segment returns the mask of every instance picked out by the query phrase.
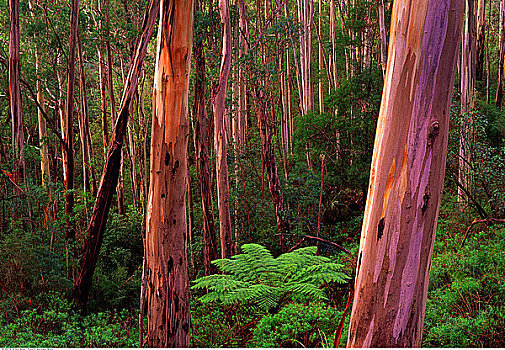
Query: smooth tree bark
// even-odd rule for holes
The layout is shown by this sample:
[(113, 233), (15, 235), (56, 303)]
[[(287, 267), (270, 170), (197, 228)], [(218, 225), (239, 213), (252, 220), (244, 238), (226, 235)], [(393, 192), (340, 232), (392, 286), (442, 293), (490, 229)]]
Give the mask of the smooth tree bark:
[(450, 104), (461, 35), (464, 2), (460, 0), (403, 0), (394, 2), (388, 63), (376, 135), (371, 169), (369, 189), (362, 230), (355, 285), (355, 293), (349, 331), (347, 347), (420, 347), (423, 328), (431, 258), (444, 177), (449, 124)]
[(195, 63), (194, 114), (194, 137), (196, 164), (198, 182), (201, 196), (202, 208), (202, 221), (204, 241), (204, 254), (203, 258), (204, 268), (204, 273), (206, 276), (218, 273), (217, 267), (210, 262), (218, 258), (217, 241), (214, 218), (212, 207), (212, 194), (210, 176), (210, 169), (208, 149), (208, 137), (205, 94), (205, 61), (203, 53), (203, 44), (202, 40), (197, 40), (194, 45), (193, 51)]
[(485, 52), (486, 48), (485, 47), (486, 18), (485, 14), (486, 0), (477, 0), (476, 26), (476, 75), (476, 80), (483, 80), (485, 77), (483, 73), (484, 72)]
[(12, 125), (12, 142), (14, 161), (14, 179), (16, 183), (24, 182), (25, 171), (24, 150), (23, 112), (22, 107), (20, 85), (20, 43), (19, 20), (19, 13), (20, 5), (19, 0), (9, 0), (10, 18), (9, 53), (8, 67), (9, 85), (9, 94), (10, 110)]
[(193, 36), (193, 24), (194, 2), (190, 0), (165, 0), (161, 1), (157, 56), (154, 81), (152, 133), (151, 142), (151, 164), (149, 197), (146, 221), (145, 264), (146, 290), (145, 289), (148, 324), (148, 347), (188, 347), (190, 334), (189, 278), (188, 273), (186, 212), (187, 168), (187, 150), (189, 133), (188, 106), (191, 55)]
[(503, 84), (505, 72), (505, 0), (502, 0), (500, 4), (499, 21), (499, 34), (500, 38), (499, 45), (499, 56), (498, 73), (498, 77), (496, 93), (495, 102), (495, 106), (501, 109), (502, 102), (503, 96)]
[(229, 176), (227, 161), (227, 148), (228, 134), (226, 128), (227, 121), (225, 120), (228, 116), (225, 104), (226, 91), (231, 64), (231, 30), (229, 4), (229, 0), (219, 0), (219, 11), (221, 20), (222, 34), (222, 45), (220, 73), (218, 82), (213, 92), (213, 97), (212, 104), (214, 116), (214, 138), (216, 154), (217, 190), (220, 228), (221, 248), (221, 254), (223, 258), (230, 258), (233, 254), (232, 232), (231, 221), (229, 191)]
[[(75, 165), (74, 160), (73, 137), (74, 98), (75, 74), (75, 56), (77, 39), (79, 8), (79, 0), (72, 0), (71, 4), (70, 21), (69, 51), (67, 69), (67, 93), (65, 101), (64, 110), (61, 116), (61, 124), (63, 144), (62, 157), (64, 186), (66, 191), (65, 196), (65, 214), (71, 218), (74, 204), (74, 195), (73, 191), (74, 187)], [(75, 239), (75, 230), (70, 226), (66, 231), (66, 239)]]
[(466, 191), (470, 192), (471, 182), (471, 152), (474, 142), (474, 124), (472, 112), (475, 104), (474, 91), (474, 87), (476, 72), (476, 55), (475, 34), (476, 30), (475, 21), (474, 4), (473, 0), (465, 0), (465, 9), (462, 41), (461, 64), (461, 107), (459, 149), (459, 155), (458, 180), (461, 186), (458, 186), (458, 200), (461, 205), (462, 210), (467, 199)]
[(137, 88), (138, 78), (141, 72), (149, 41), (159, 12), (160, 0), (150, 0), (144, 18), (141, 36), (137, 41), (131, 66), (127, 77), (121, 102), (121, 109), (114, 128), (94, 206), (91, 218), (85, 234), (85, 239), (80, 257), (78, 274), (74, 283), (73, 294), (78, 305), (82, 308), (86, 308), (93, 276), (101, 245), (109, 211), (118, 180), (121, 158), (121, 150), (128, 123), (129, 114)]

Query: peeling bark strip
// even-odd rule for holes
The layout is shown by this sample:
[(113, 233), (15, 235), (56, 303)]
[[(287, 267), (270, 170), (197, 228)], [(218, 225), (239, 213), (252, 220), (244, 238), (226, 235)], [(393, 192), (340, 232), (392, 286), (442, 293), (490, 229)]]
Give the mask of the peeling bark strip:
[[(348, 347), (417, 347), (421, 345), (430, 264), (444, 175), (448, 134), (449, 110), (454, 78), (455, 67), (462, 28), (463, 0), (402, 0), (394, 3), (388, 62), (371, 168), (370, 185), (361, 236), (360, 252), (355, 285), (355, 294), (350, 324)], [(383, 225), (383, 229), (379, 240), (378, 233)]]
[(159, 12), (160, 0), (150, 0), (144, 17), (142, 33), (138, 40), (126, 82), (121, 103), (121, 110), (115, 125), (104, 168), (90, 222), (85, 235), (86, 236), (80, 259), (78, 276), (74, 284), (73, 294), (76, 301), (83, 308), (87, 305), (92, 279), (99, 253), (110, 207), (118, 180), (121, 158), (121, 149), (128, 122), (130, 107), (137, 89), (137, 80), (142, 68), (149, 41)]
[(190, 332), (189, 283), (186, 246), (187, 242), (186, 211), (185, 201), (187, 186), (187, 150), (189, 129), (188, 110), (189, 77), (193, 36), (193, 23), (194, 1), (186, 0), (163, 0), (161, 3), (156, 67), (154, 80), (150, 186), (146, 222), (145, 259), (146, 299), (148, 323), (148, 347), (189, 347)]

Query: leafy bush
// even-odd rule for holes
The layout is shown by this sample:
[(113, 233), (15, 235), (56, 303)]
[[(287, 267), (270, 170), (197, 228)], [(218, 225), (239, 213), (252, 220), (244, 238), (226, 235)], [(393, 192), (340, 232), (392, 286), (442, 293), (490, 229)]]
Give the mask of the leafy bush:
[[(338, 311), (334, 308), (326, 306), (320, 303), (313, 303), (308, 305), (304, 305), (296, 303), (290, 303), (283, 308), (275, 315), (268, 315), (263, 317), (254, 331), (252, 340), (250, 344), (255, 347), (263, 347), (267, 348), (280, 347), (333, 347), (334, 338), (335, 332), (342, 316), (342, 311)], [(347, 321), (346, 325), (342, 333), (340, 345), (345, 347), (347, 335)]]
[(200, 348), (217, 347), (245, 347), (252, 336), (252, 332), (260, 318), (261, 320), (262, 314), (252, 312), (240, 307), (214, 307), (207, 304), (203, 304), (196, 302), (191, 311), (192, 319), (192, 323), (191, 346)]
[(430, 284), (427, 303), (423, 346), (432, 347), (502, 347), (505, 343), (505, 307), (503, 303), (505, 296), (505, 282), (503, 278), (503, 272), (505, 268), (505, 257), (503, 253), (505, 249), (505, 230), (496, 226), (471, 232), (464, 246), (461, 247), (462, 236), (453, 236), (454, 229), (447, 229), (447, 220), (442, 220), (435, 247), (430, 278)]
[(292, 252), (283, 254), (276, 258), (263, 246), (256, 244), (246, 244), (241, 247), (244, 253), (236, 255), (229, 259), (218, 259), (213, 261), (226, 275), (217, 274), (197, 279), (192, 289), (202, 289), (207, 288), (210, 292), (198, 299), (205, 303), (219, 301), (226, 305), (230, 305), (242, 303), (267, 311), (275, 308), (277, 309), (289, 300), (303, 301), (316, 300), (327, 300), (325, 294), (320, 288), (323, 284), (332, 282), (345, 283), (348, 278), (342, 271), (343, 266), (332, 262), (329, 258), (316, 255), (317, 247), (309, 247), (297, 249)]
[(57, 293), (50, 293), (39, 296), (39, 300), (35, 303), (38, 307), (20, 311), (19, 317), (9, 323), (0, 323), (0, 346), (5, 347), (136, 347), (138, 343), (138, 330), (136, 317), (125, 310), (118, 313), (108, 312), (94, 314), (84, 317), (73, 311), (72, 306), (64, 297)]

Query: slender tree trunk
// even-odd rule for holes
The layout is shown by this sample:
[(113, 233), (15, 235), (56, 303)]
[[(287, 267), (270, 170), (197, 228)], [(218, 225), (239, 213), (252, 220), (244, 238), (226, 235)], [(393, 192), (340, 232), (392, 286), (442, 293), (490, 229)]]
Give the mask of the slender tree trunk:
[(386, 28), (384, 12), (384, 0), (377, 0), (377, 9), (379, 26), (381, 46), (381, 62), (383, 73), (384, 78), (385, 76), (386, 68), (387, 64), (388, 46), (387, 28)]
[[(38, 119), (39, 141), (41, 160), (41, 175), (42, 185), (47, 189), (47, 185), (50, 180), (50, 170), (49, 155), (47, 135), (47, 125), (45, 117), (44, 119), (45, 109), (45, 102), (41, 78), (40, 76), (41, 64), (41, 53), (38, 44), (35, 51), (37, 84), (36, 85), (38, 109)], [(30, 12), (32, 18), (34, 17), (33, 8), (37, 2), (33, 1), (29, 1)], [(38, 34), (34, 34), (36, 40), (38, 38)], [(45, 223), (47, 223), (47, 215), (45, 215)], [(47, 207), (44, 210), (45, 214), (48, 209)]]
[[(47, 183), (51, 181), (50, 172), (50, 166), (48, 145), (46, 120), (44, 117), (44, 109), (45, 101), (43, 92), (42, 83), (38, 74), (37, 75), (37, 98), (38, 104), (42, 107), (38, 109), (38, 116), (39, 138), (40, 146), (41, 162), (41, 166), (42, 182), (43, 186), (47, 187)], [(41, 61), (40, 54), (37, 48), (36, 57), (36, 69), (39, 73)]]
[[(318, 58), (319, 78), (318, 86), (319, 108), (319, 112), (324, 114), (323, 93), (323, 84), (322, 79), (323, 73), (322, 75), (323, 69), (323, 52), (321, 40), (318, 40)], [(318, 21), (318, 30), (319, 36), (322, 36), (322, 0), (319, 0), (318, 3), (319, 16)]]
[(109, 141), (109, 137), (107, 111), (107, 99), (106, 68), (104, 56), (105, 56), (103, 46), (100, 42), (97, 51), (98, 51), (99, 69), (100, 90), (101, 102), (102, 133), (103, 139), (104, 157), (106, 157), (108, 148)]
[(10, 18), (9, 53), (9, 60), (8, 64), (9, 72), (9, 77), (10, 109), (12, 124), (12, 139), (13, 155), (15, 160), (13, 169), (14, 177), (16, 183), (24, 182), (25, 173), (24, 146), (23, 115), (20, 87), (20, 44), (19, 21), (19, 11), (20, 5), (19, 0), (9, 0)]
[[(73, 192), (74, 186), (74, 176), (75, 168), (74, 161), (73, 138), (74, 96), (75, 72), (75, 55), (77, 38), (79, 7), (79, 0), (72, 0), (71, 5), (70, 24), (69, 50), (67, 72), (67, 94), (65, 102), (65, 109), (62, 118), (61, 125), (62, 129), (63, 149), (62, 155), (63, 165), (64, 185), (66, 190), (65, 197), (65, 211), (68, 217), (71, 217), (74, 204), (74, 196)], [(66, 239), (75, 239), (75, 231), (70, 227), (66, 232)]]
[(222, 31), (222, 54), (219, 81), (214, 91), (212, 101), (214, 116), (214, 139), (216, 150), (217, 191), (218, 199), (221, 245), (222, 258), (230, 258), (233, 254), (230, 207), (228, 171), (227, 160), (227, 144), (228, 136), (226, 131), (225, 114), (225, 98), (227, 85), (231, 64), (231, 30), (229, 8), (228, 0), (219, 0), (219, 10), (221, 19)]
[(276, 216), (276, 221), (279, 232), (281, 235), (281, 247), (284, 248), (284, 242), (282, 234), (289, 232), (289, 225), (287, 221), (284, 217), (284, 204), (280, 181), (278, 174), (274, 148), (272, 141), (272, 129), (267, 114), (266, 99), (264, 95), (263, 89), (257, 86), (255, 89), (255, 95), (256, 99), (255, 104), (255, 108), (260, 135), (262, 150), (262, 162), (267, 172), (268, 182), (269, 187), (272, 198)]
[(210, 169), (207, 140), (208, 140), (206, 109), (205, 108), (205, 60), (203, 54), (203, 44), (202, 40), (197, 40), (194, 45), (195, 73), (194, 108), (194, 138), (196, 162), (198, 181), (201, 196), (202, 206), (202, 218), (204, 242), (204, 273), (206, 276), (218, 273), (217, 267), (210, 262), (218, 258), (218, 252), (214, 218), (212, 208), (212, 194), (210, 180)]
[(83, 157), (83, 166), (84, 188), (85, 193), (91, 192), (95, 197), (97, 192), (95, 172), (91, 160), (93, 155), (90, 130), (89, 125), (89, 115), (87, 99), (86, 95), (87, 91), (84, 66), (84, 61), (80, 37), (80, 33), (78, 32), (77, 42), (78, 46), (80, 77), (79, 83), (81, 107), (81, 111), (79, 121), (80, 134)]
[(151, 175), (148, 210), (146, 221), (146, 267), (147, 285), (148, 347), (188, 347), (190, 334), (189, 284), (187, 255), (186, 208), (185, 200), (187, 185), (187, 151), (189, 127), (188, 116), (188, 101), (191, 51), (192, 47), (194, 2), (186, 0), (162, 0), (158, 39), (157, 59), (154, 82), (153, 113), (151, 147)]
[(392, 56), (389, 60), (377, 127), (370, 179), (370, 184), (364, 217), (355, 285), (355, 293), (349, 331), (347, 347), (420, 347), (423, 328), (431, 258), (444, 176), (449, 124), (450, 105), (462, 25), (463, 2), (459, 0), (407, 0), (394, 2), (390, 44)]
[(476, 23), (476, 80), (483, 80), (484, 76), (483, 71), (485, 59), (485, 39), (486, 23), (485, 8), (486, 4), (486, 0), (478, 0), (477, 6)]
[(121, 149), (128, 122), (129, 111), (137, 88), (138, 77), (141, 71), (147, 48), (159, 10), (160, 4), (159, 0), (150, 0), (144, 18), (142, 33), (137, 42), (128, 76), (126, 81), (122, 99), (120, 113), (115, 125), (96, 199), (89, 225), (85, 234), (85, 240), (80, 258), (78, 275), (73, 288), (74, 297), (80, 307), (85, 308), (87, 304), (93, 275), (101, 246), (108, 215), (118, 178), (121, 158)]
[(471, 161), (471, 151), (474, 141), (474, 128), (473, 117), (471, 113), (474, 107), (474, 84), (476, 72), (475, 20), (474, 5), (472, 0), (465, 0), (465, 11), (462, 43), (461, 66), (461, 117), (459, 147), (459, 157), (458, 180), (462, 186), (458, 188), (458, 199), (463, 210), (467, 197), (462, 187), (467, 191), (470, 191), (471, 183), (470, 179), (471, 175), (471, 171), (470, 167)]
[(312, 46), (312, 28), (313, 6), (313, 0), (298, 0), (298, 18), (303, 27), (303, 32), (300, 37), (300, 55), (301, 89), (300, 93), (301, 109), (302, 114), (306, 114), (308, 111), (313, 110), (313, 97), (311, 68)]
[(505, 59), (505, 0), (502, 0), (500, 4), (499, 24), (500, 42), (499, 62), (498, 67), (498, 78), (496, 94), (495, 102), (495, 106), (501, 109), (503, 94), (503, 85), (504, 75), (505, 65), (504, 67)]

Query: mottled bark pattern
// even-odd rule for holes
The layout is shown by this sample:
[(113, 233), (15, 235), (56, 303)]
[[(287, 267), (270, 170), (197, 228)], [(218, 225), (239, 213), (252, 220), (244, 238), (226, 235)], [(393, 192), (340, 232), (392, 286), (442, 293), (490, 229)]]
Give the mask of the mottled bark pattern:
[(186, 247), (187, 243), (186, 210), (185, 201), (187, 186), (187, 151), (189, 127), (188, 120), (188, 99), (190, 64), (193, 32), (193, 1), (183, 0), (163, 0), (161, 4), (158, 40), (157, 60), (154, 81), (150, 185), (146, 223), (146, 261), (145, 268), (148, 327), (148, 347), (189, 347), (190, 330), (189, 284)]
[(355, 294), (350, 324), (348, 347), (419, 347), (421, 343), (429, 275), (429, 269), (444, 176), (448, 133), (450, 106), (458, 49), (461, 36), (463, 4), (461, 0), (406, 0), (394, 2), (388, 62), (372, 162), (369, 190), (362, 231), (355, 286)]

